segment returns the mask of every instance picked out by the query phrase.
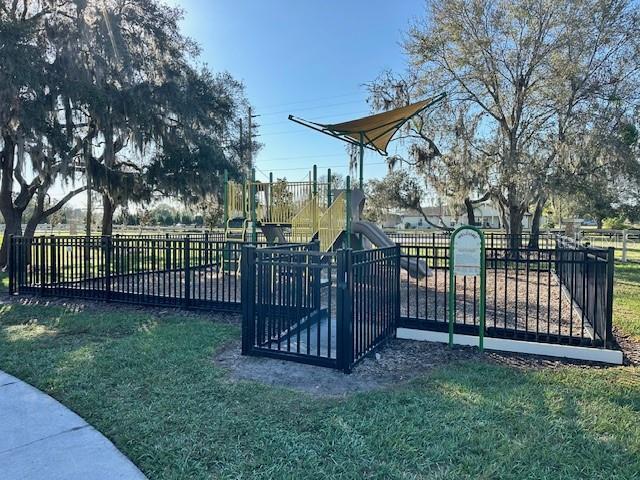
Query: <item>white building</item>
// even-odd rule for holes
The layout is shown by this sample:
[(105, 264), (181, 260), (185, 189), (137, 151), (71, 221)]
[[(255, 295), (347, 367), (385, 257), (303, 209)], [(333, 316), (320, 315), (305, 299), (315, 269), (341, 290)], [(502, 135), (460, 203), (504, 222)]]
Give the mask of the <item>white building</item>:
[[(421, 208), (430, 222), (436, 225), (448, 227), (454, 227), (467, 223), (466, 210), (458, 215), (446, 206), (431, 206)], [(499, 210), (494, 206), (488, 203), (484, 203), (474, 207), (476, 225), (483, 228), (499, 229), (503, 227), (500, 216)], [(395, 224), (395, 228), (402, 229), (428, 229), (433, 228), (418, 211), (412, 210), (406, 210), (398, 213), (397, 217), (399, 221)], [(522, 221), (523, 229), (527, 230), (531, 228), (532, 214), (526, 213)], [(385, 222), (385, 227), (389, 222)]]

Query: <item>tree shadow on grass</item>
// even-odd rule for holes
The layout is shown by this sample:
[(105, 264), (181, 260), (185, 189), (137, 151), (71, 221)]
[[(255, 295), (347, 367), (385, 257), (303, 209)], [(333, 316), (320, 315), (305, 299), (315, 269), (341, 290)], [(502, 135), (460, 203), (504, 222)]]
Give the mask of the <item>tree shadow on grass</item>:
[(237, 327), (215, 324), (203, 319), (155, 318), (153, 324), (145, 316), (105, 320), (95, 332), (77, 323), (97, 321), (91, 314), (69, 312), (57, 321), (58, 311), (41, 324), (59, 327), (53, 335), (8, 339), (7, 326), (29, 329), (15, 320), (5, 323), (0, 313), (0, 366), (47, 390), (102, 431), (151, 478), (361, 478), (428, 477), (441, 478), (544, 478), (631, 478), (640, 468), (638, 418), (639, 392), (634, 390), (628, 369), (591, 370), (573, 367), (554, 370), (525, 371), (481, 362), (460, 362), (438, 368), (420, 379), (396, 389), (354, 395), (343, 399), (324, 399), (249, 382), (228, 382), (224, 372), (210, 361), (216, 349), (239, 333)]

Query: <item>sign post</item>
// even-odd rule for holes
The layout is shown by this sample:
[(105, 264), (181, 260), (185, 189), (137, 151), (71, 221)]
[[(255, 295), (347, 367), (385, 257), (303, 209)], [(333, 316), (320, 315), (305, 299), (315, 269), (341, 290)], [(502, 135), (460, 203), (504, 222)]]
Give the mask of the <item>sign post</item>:
[(449, 295), (449, 347), (453, 345), (454, 328), (455, 318), (456, 276), (480, 277), (479, 322), (479, 350), (483, 351), (485, 320), (486, 277), (485, 272), (485, 241), (483, 232), (476, 227), (465, 225), (455, 230), (451, 236), (450, 243)]

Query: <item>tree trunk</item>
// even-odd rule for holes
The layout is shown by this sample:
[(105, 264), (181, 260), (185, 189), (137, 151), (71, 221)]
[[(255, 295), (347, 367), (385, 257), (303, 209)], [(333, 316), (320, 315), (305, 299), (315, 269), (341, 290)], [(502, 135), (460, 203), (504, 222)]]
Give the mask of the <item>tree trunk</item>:
[(0, 267), (6, 267), (8, 258), (8, 241), (9, 235), (21, 235), (21, 227), (22, 217), (21, 213), (15, 209), (13, 202), (13, 172), (15, 148), (15, 143), (10, 135), (3, 135), (4, 148), (0, 154), (0, 167), (1, 171), (0, 190), (0, 212), (4, 218), (5, 226), (4, 233), (0, 250)]
[(22, 235), (22, 213), (15, 210), (8, 214), (3, 212), (5, 221), (5, 226), (4, 233), (0, 250), (0, 267), (5, 268), (8, 262), (8, 243), (9, 235), (18, 236)]
[(106, 176), (106, 182), (105, 187), (106, 191), (103, 191), (102, 198), (103, 207), (102, 230), (102, 236), (108, 236), (112, 235), (114, 206), (111, 196), (111, 184), (109, 180), (109, 174), (111, 169), (115, 164), (115, 155), (114, 134), (113, 125), (109, 122), (107, 122), (104, 133), (105, 139), (104, 161)]
[(37, 226), (44, 220), (41, 211), (39, 212), (36, 210), (29, 219), (25, 227), (24, 232), (24, 237), (34, 237)]
[(108, 194), (103, 194), (102, 197), (103, 208), (102, 227), (102, 236), (112, 236), (113, 220), (114, 211), (115, 209), (113, 203)]
[(603, 219), (602, 217), (598, 217), (596, 220), (597, 225), (597, 229), (599, 229), (599, 230), (603, 228)]
[(522, 228), (522, 221), (524, 216), (524, 212), (521, 208), (510, 206), (509, 209), (509, 216), (507, 225), (508, 243), (508, 248), (512, 251), (512, 256), (516, 257), (518, 254), (518, 250), (521, 246)]
[(470, 225), (475, 226), (476, 224), (475, 214), (474, 209), (473, 203), (469, 197), (467, 197), (463, 200), (466, 208), (467, 214), (467, 224)]
[(542, 214), (545, 205), (547, 200), (547, 196), (543, 192), (539, 197), (536, 203), (534, 214), (532, 220), (531, 230), (531, 234), (528, 245), (529, 249), (539, 249), (539, 242), (540, 226)]

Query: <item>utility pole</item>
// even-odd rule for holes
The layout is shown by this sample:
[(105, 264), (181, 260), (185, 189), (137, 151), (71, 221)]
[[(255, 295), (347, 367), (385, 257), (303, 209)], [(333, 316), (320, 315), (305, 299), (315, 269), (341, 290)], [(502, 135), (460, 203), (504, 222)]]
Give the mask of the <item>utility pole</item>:
[(251, 105), (248, 108), (248, 133), (249, 143), (248, 156), (249, 164), (248, 166), (250, 171), (253, 167), (252, 148), (253, 139), (252, 124), (252, 118), (253, 118)]
[(254, 169), (253, 150), (253, 139), (259, 135), (254, 134), (253, 130), (256, 125), (252, 121), (260, 115), (253, 113), (252, 107), (248, 106), (248, 150), (249, 170)]
[(243, 139), (244, 141), (243, 128), (243, 121), (241, 117), (239, 120), (239, 145), (240, 165), (244, 165), (243, 161), (244, 159), (244, 146)]

